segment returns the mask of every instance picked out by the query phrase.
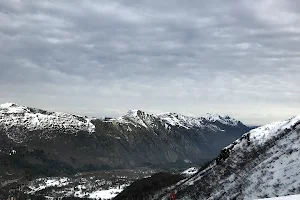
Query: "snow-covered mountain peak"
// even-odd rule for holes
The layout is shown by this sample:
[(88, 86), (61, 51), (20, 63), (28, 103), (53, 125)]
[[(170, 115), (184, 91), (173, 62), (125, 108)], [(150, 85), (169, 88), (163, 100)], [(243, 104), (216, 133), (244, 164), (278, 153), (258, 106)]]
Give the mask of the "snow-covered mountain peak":
[(223, 124), (233, 126), (237, 126), (239, 122), (239, 121), (227, 115), (223, 116), (221, 116), (217, 114), (206, 113), (206, 114), (203, 118), (207, 120), (207, 121), (214, 122), (219, 122)]
[(147, 118), (152, 118), (155, 116), (152, 114), (148, 113), (141, 110), (135, 109), (131, 110), (130, 110), (126, 113), (127, 114), (121, 117), (122, 118), (129, 118), (133, 120), (138, 119), (145, 120)]
[(133, 110), (129, 110), (125, 115), (118, 118), (114, 118), (109, 121), (116, 121), (120, 123), (132, 124), (135, 126), (141, 126), (147, 128), (149, 128), (153, 123), (154, 118), (155, 120), (155, 116), (153, 116), (153, 115), (140, 110), (134, 109)]
[[(12, 103), (6, 103), (1, 105), (0, 106), (0, 128), (6, 129), (7, 136), (15, 141), (19, 142), (23, 141), (25, 136), (21, 134), (22, 132), (39, 130), (45, 130), (49, 129), (53, 130), (66, 131), (69, 133), (74, 133), (80, 131), (94, 132), (95, 126), (92, 124), (90, 119), (85, 117), (70, 114), (59, 112), (51, 112), (34, 108), (31, 108), (24, 106)], [(14, 131), (18, 129), (19, 131)], [(20, 134), (15, 134), (17, 132)]]
[(5, 104), (1, 104), (0, 107), (3, 108), (8, 108), (17, 104), (12, 103), (3, 103)]
[(130, 117), (138, 117), (139, 115), (145, 113), (143, 111), (136, 109), (131, 109), (133, 110), (129, 110), (125, 116)]
[(169, 113), (165, 113), (157, 114), (156, 116), (165, 122), (174, 126), (178, 126), (185, 127), (189, 128), (194, 126), (198, 127), (202, 125), (201, 121), (196, 118), (182, 115), (176, 113), (172, 113), (168, 112)]
[(3, 103), (5, 104), (1, 104), (0, 107), (0, 112), (3, 113), (20, 113), (29, 112), (29, 111), (28, 107), (19, 105), (14, 103)]

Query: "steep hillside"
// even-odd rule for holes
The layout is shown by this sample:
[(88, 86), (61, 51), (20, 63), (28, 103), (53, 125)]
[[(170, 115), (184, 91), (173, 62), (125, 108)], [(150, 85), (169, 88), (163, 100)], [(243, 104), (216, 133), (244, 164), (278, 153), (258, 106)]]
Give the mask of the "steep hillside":
[(154, 115), (137, 110), (131, 110), (125, 115), (119, 118), (92, 119), (75, 115), (32, 108), (11, 103), (0, 105), (0, 157), (1, 161), (0, 166), (2, 173), (0, 179), (6, 179), (11, 174), (35, 174), (54, 175), (102, 169), (128, 168), (145, 166), (150, 167), (159, 167), (182, 166), (192, 163), (202, 163), (216, 156), (220, 149), (251, 129), (240, 122), (227, 116), (209, 115), (199, 118), (188, 117), (174, 113), (169, 113)]
[(176, 199), (188, 200), (191, 199), (207, 199), (211, 200), (234, 199), (239, 200), (243, 199), (248, 200), (271, 197), (299, 194), (300, 178), (300, 116), (291, 119), (266, 125), (250, 131), (234, 142), (222, 150), (219, 156), (206, 167), (191, 177), (184, 180), (171, 187), (162, 190), (148, 199), (167, 199), (166, 195), (171, 191), (176, 191)]

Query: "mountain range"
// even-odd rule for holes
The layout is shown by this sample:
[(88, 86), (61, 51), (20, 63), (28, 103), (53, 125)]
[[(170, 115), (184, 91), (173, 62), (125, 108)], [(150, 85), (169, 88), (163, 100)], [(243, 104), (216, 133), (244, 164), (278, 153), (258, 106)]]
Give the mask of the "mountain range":
[(113, 169), (143, 167), (157, 168), (175, 166), (186, 166), (192, 163), (197, 164), (203, 163), (217, 156), (221, 149), (251, 129), (243, 123), (228, 116), (223, 116), (208, 114), (202, 117), (196, 118), (173, 113), (151, 114), (138, 110), (131, 110), (123, 116), (118, 118), (91, 118), (59, 112), (53, 112), (24, 106), (12, 103), (0, 104), (0, 157), (1, 161), (0, 168), (1, 174), (0, 179), (4, 180), (26, 176), (40, 174), (50, 176), (62, 174), (103, 169)]
[[(210, 114), (200, 117), (190, 117), (174, 113), (151, 114), (138, 110), (131, 110), (126, 114), (118, 118), (91, 118), (59, 112), (52, 112), (10, 103), (0, 105), (0, 178), (1, 192), (19, 191), (35, 195), (71, 196), (75, 194), (79, 197), (98, 198), (110, 191), (123, 191), (114, 199), (131, 200), (139, 199), (166, 200), (173, 191), (178, 200), (194, 200), (198, 199), (221, 200), (229, 199), (240, 200), (248, 200), (299, 194), (300, 178), (300, 116), (294, 117), (290, 119), (269, 124), (253, 129), (230, 117)], [(109, 186), (110, 181), (114, 179), (114, 175), (103, 179), (108, 172), (120, 174), (136, 173), (145, 174), (138, 168), (143, 167), (156, 169), (192, 166), (200, 166), (189, 168), (180, 174), (160, 173), (138, 180), (127, 187), (126, 180), (120, 182), (123, 176), (119, 176), (115, 186)], [(91, 184), (95, 177), (101, 177), (101, 181), (96, 183), (98, 190)], [(15, 190), (12, 185), (15, 181), (22, 190)], [(90, 184), (84, 185), (87, 180), (81, 177), (88, 177)], [(130, 184), (137, 176), (132, 176), (129, 182)], [(130, 169), (128, 172), (115, 170)], [(106, 185), (101, 185), (102, 178)], [(293, 198), (299, 196), (291, 196), (286, 199)], [(112, 197), (118, 194), (108, 194)], [(98, 174), (93, 171), (100, 170)], [(77, 190), (71, 189), (76, 186)]]

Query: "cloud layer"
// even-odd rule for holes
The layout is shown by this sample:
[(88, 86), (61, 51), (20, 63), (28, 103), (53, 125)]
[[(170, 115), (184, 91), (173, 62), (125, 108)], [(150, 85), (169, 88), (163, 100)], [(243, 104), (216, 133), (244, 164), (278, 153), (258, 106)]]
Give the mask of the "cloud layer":
[(235, 1), (231, 0), (191, 1), (168, 0), (162, 1), (147, 1), (127, 0), (119, 1), (101, 0), (69, 1), (47, 0), (11, 0), (0, 2), (0, 102), (12, 101), (26, 105), (93, 116), (116, 116), (124, 114), (128, 109), (136, 108), (151, 112), (162, 112), (169, 111), (198, 116), (208, 112), (229, 114), (250, 124), (262, 124), (300, 114), (300, 76), (300, 3), (290, 0), (263, 0), (259, 1), (247, 0)]

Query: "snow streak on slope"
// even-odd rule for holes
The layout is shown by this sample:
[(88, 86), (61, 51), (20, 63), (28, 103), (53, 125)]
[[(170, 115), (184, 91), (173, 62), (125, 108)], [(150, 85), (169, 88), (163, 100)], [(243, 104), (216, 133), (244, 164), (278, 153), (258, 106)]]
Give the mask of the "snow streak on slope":
[(18, 132), (22, 132), (23, 129), (30, 131), (49, 129), (58, 130), (62, 129), (67, 130), (72, 133), (78, 131), (86, 131), (91, 133), (94, 132), (95, 127), (88, 118), (69, 114), (60, 112), (50, 112), (18, 105), (13, 103), (8, 103), (0, 105), (0, 125), (6, 130), (8, 137), (17, 142), (21, 142), (24, 138), (23, 136), (14, 134), (15, 130), (18, 130)]
[(300, 195), (291, 195), (289, 196), (277, 197), (271, 198), (257, 199), (255, 200), (300, 200)]
[(192, 167), (188, 169), (182, 172), (181, 171), (181, 175), (187, 176), (188, 177), (193, 175), (197, 173), (199, 169), (195, 167)]
[(219, 157), (203, 170), (199, 172), (192, 177), (180, 183), (175, 187), (179, 192), (180, 199), (207, 199), (211, 200), (222, 199), (242, 199), (249, 200), (261, 198), (300, 194), (300, 116), (285, 121), (277, 122), (257, 128), (243, 135), (242, 137), (223, 149)]

